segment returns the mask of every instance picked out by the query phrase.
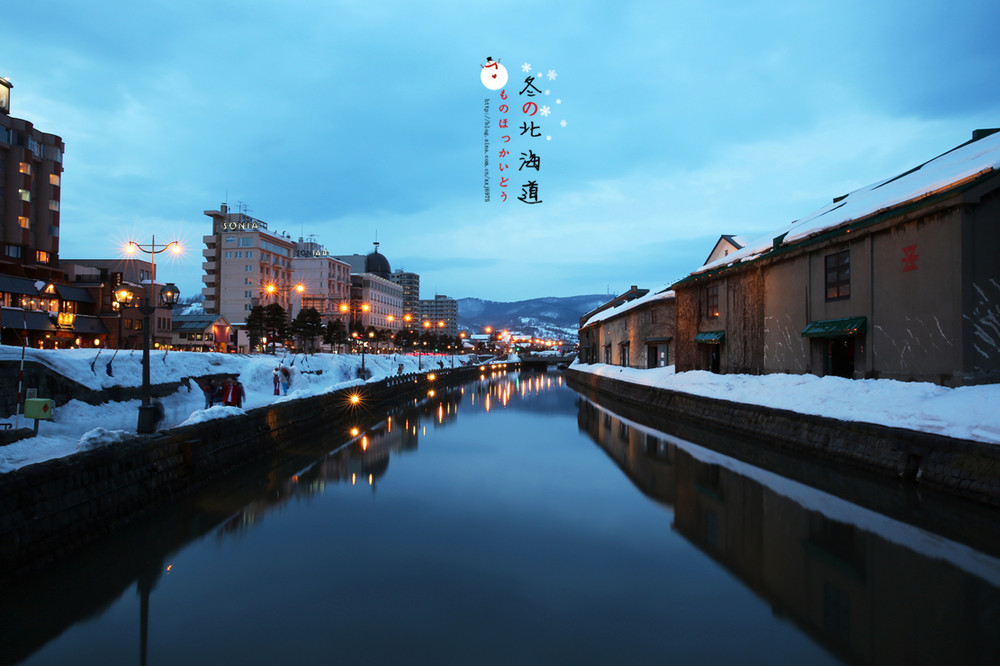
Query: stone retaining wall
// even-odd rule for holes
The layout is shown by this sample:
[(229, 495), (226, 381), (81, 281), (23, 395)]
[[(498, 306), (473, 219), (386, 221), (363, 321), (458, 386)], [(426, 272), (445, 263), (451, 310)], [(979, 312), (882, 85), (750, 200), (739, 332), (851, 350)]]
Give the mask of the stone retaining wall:
[[(0, 384), (6, 388), (0, 395), (0, 414), (14, 414), (17, 408), (19, 378), (23, 390), (33, 388), (37, 389), (38, 397), (53, 399), (57, 407), (75, 399), (93, 405), (98, 405), (107, 402), (121, 402), (141, 398), (141, 387), (113, 386), (96, 390), (85, 386), (39, 362), (25, 360), (22, 374), (19, 361), (0, 361)], [(153, 397), (161, 397), (175, 393), (181, 386), (186, 386), (189, 378), (184, 377), (175, 381), (153, 385), (151, 389)], [(105, 372), (106, 361), (99, 361), (95, 366), (95, 372)], [(222, 374), (211, 376), (217, 378), (227, 376)], [(209, 376), (199, 379), (207, 380)]]
[(571, 369), (566, 372), (567, 382), (573, 388), (602, 402), (616, 403), (642, 409), (646, 426), (661, 427), (670, 422), (732, 436), (786, 453), (872, 471), (882, 475), (912, 482), (917, 487), (933, 488), (989, 505), (1000, 506), (1000, 446), (873, 424), (851, 422), (699, 396), (626, 382)]
[[(382, 412), (405, 399), (425, 394), (430, 387), (460, 383), (479, 375), (478, 366), (437, 371), (433, 383), (423, 374), (404, 375), (309, 398), (293, 400), (249, 410), (244, 415), (189, 425), (150, 435), (137, 435), (124, 442), (33, 465), (0, 475), (0, 583), (32, 570), (39, 569), (100, 536), (132, 520), (150, 508), (194, 490), (233, 469), (276, 452), (304, 436), (319, 436), (330, 432), (333, 443), (349, 441), (348, 429), (353, 425), (364, 427), (380, 419)], [(361, 405), (350, 404), (350, 393), (361, 393)]]

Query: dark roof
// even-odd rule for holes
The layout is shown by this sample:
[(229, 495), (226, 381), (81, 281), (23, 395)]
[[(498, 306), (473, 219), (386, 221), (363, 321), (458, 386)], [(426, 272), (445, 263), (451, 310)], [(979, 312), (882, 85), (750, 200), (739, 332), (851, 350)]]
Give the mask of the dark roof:
[(28, 330), (49, 332), (56, 331), (57, 329), (48, 313), (40, 311), (26, 311), (19, 308), (11, 308), (3, 307), (0, 316), (0, 322), (3, 328), (24, 330), (25, 326)]
[(227, 326), (231, 325), (223, 316), (215, 314), (175, 314), (172, 318), (172, 331), (202, 331), (219, 322)]
[(56, 292), (61, 300), (85, 303), (95, 303), (89, 291), (84, 288), (60, 284), (54, 284)]
[(365, 272), (374, 274), (385, 279), (389, 279), (392, 271), (389, 263), (385, 256), (376, 250), (367, 255), (365, 265)]
[(0, 292), (27, 295), (39, 295), (39, 290), (36, 284), (37, 281), (32, 279), (0, 274)]
[(77, 315), (74, 317), (73, 330), (75, 333), (86, 334), (108, 334), (108, 330), (102, 320), (97, 317), (85, 315)]

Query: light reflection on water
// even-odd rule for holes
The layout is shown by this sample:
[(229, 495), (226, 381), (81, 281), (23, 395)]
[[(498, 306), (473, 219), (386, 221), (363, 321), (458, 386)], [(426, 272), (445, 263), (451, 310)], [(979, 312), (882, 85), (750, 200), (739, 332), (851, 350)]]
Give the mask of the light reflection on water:
[(698, 455), (697, 448), (606, 412), (564, 387), (561, 374), (486, 374), (462, 387), (441, 388), (374, 423), (358, 423), (358, 434), (345, 442), (322, 430), (295, 450), (124, 532), (0, 600), (0, 627), (13, 629), (1, 663), (81, 663), (170, 663), (247, 663), (355, 659), (384, 663), (821, 663), (842, 660), (872, 663), (921, 663), (946, 652), (967, 664), (997, 653), (996, 642), (986, 630), (999, 608), (997, 589), (952, 561), (923, 555), (836, 514), (834, 519), (741, 463)]

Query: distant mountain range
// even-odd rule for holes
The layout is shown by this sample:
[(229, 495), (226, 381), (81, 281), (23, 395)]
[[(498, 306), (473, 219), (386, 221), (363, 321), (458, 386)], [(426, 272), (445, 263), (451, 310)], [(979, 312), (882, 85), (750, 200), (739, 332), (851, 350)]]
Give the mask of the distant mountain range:
[(498, 302), (472, 298), (458, 298), (458, 328), (480, 333), (488, 326), (496, 330), (507, 330), (550, 339), (576, 340), (580, 316), (611, 300), (613, 296), (600, 294), (566, 297), (548, 297), (512, 302)]

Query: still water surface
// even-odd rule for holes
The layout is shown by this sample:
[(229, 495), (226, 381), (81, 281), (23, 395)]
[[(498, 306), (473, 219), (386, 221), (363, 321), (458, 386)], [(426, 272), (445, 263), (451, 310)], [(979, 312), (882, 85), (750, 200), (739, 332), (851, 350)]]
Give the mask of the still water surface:
[(0, 609), (0, 663), (51, 664), (245, 664), (362, 662), (455, 664), (988, 663), (999, 654), (995, 633), (1000, 621), (1000, 564), (994, 556), (617, 417), (566, 388), (560, 375), (510, 375), (484, 378), (398, 410), (349, 443), (340, 433), (321, 433), (281, 459), (272, 460), (103, 542), (65, 565), (3, 593)]

